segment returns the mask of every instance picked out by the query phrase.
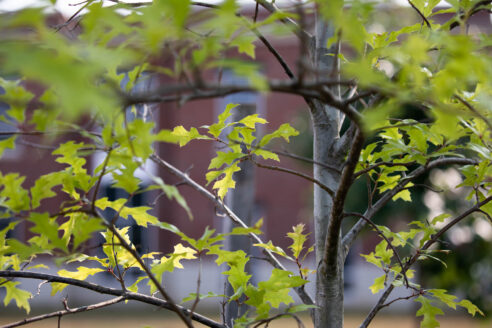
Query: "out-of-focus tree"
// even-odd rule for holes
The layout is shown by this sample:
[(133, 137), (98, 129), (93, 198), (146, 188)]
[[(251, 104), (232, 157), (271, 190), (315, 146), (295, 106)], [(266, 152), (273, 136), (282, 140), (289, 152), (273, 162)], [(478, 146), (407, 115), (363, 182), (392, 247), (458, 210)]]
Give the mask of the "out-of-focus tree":
[[(416, 316), (423, 316), (421, 328), (439, 327), (436, 315), (443, 314), (441, 306), (466, 308), (473, 315), (481, 310), (469, 301), (413, 281), (413, 265), (422, 260), (443, 260), (437, 245), (450, 229), (477, 215), (491, 224), (491, 78), (490, 35), (468, 35), (469, 22), (478, 12), (490, 10), (490, 1), (449, 1), (449, 9), (435, 10), (439, 1), (410, 1), (418, 20), (395, 31), (370, 31), (384, 11), (375, 3), (356, 1), (299, 1), (282, 10), (273, 1), (257, 0), (251, 13), (243, 10), (237, 1), (227, 0), (214, 4), (184, 0), (160, 0), (138, 3), (88, 0), (79, 4), (80, 10), (66, 22), (53, 28), (44, 22), (49, 7), (28, 9), (1, 16), (0, 57), (2, 101), (9, 106), (2, 118), (17, 129), (3, 133), (0, 150), (16, 147), (16, 141), (27, 135), (64, 135), (66, 139), (52, 153), (63, 168), (39, 177), (31, 188), (24, 186), (25, 177), (13, 172), (0, 175), (0, 203), (10, 221), (0, 232), (0, 288), (5, 289), (4, 304), (14, 301), (29, 312), (31, 292), (21, 289), (15, 278), (38, 279), (50, 282), (54, 294), (71, 285), (116, 297), (108, 301), (28, 319), (22, 323), (108, 306), (123, 301), (134, 300), (174, 311), (189, 328), (195, 320), (213, 328), (228, 326), (196, 313), (196, 306), (203, 297), (224, 297), (211, 293), (203, 294), (198, 279), (196, 292), (182, 301), (192, 301), (190, 306), (179, 305), (162, 284), (162, 275), (184, 266), (186, 260), (200, 261), (204, 255), (215, 256), (217, 265), (227, 264), (226, 276), (234, 294), (224, 298), (227, 303), (245, 303), (250, 310), (234, 320), (234, 326), (260, 326), (284, 315), (297, 319), (295, 312), (310, 310), (315, 327), (343, 328), (343, 264), (350, 249), (362, 230), (367, 226), (382, 238), (373, 251), (363, 257), (382, 271), (369, 290), (382, 295), (360, 326), (366, 328), (380, 310), (399, 300), (413, 300), (421, 304)], [(239, 104), (229, 104), (213, 123), (201, 127), (162, 129), (151, 120), (145, 105), (223, 97), (236, 92), (285, 93), (304, 98), (310, 111), (313, 134), (312, 176), (270, 164), (280, 159), (271, 142), (275, 139), (289, 141), (299, 133), (287, 123), (262, 136), (255, 134), (258, 126), (268, 123), (256, 113), (235, 121), (228, 120)], [(296, 225), (288, 236), (292, 241), (289, 251), (260, 240), (261, 224), (249, 226), (223, 203), (225, 195), (235, 187), (235, 175), (245, 161), (265, 169), (280, 171), (311, 181), (314, 186), (314, 207), (315, 246), (307, 247), (304, 226)], [(207, 197), (218, 210), (239, 226), (228, 233), (218, 233), (208, 228), (200, 239), (191, 238), (174, 226), (148, 213), (150, 206), (130, 206), (131, 199), (145, 190), (159, 190), (193, 216), (177, 187), (144, 169), (150, 159)], [(378, 213), (395, 200), (412, 201), (412, 193), (421, 191), (421, 178), (436, 168), (451, 166), (460, 172), (468, 204), (453, 215), (446, 213), (412, 222), (402, 231), (393, 231), (376, 220)], [(215, 142), (224, 146), (210, 162), (206, 177), (210, 190), (154, 152), (153, 143), (173, 143), (184, 146), (190, 142)], [(154, 226), (176, 233), (182, 240), (170, 255), (139, 253), (129, 236), (128, 227), (119, 227), (115, 221), (131, 218), (141, 227)], [(253, 283), (245, 268), (250, 255), (241, 250), (225, 250), (222, 241), (230, 235), (249, 235), (274, 267), (268, 280)], [(298, 53), (295, 68), (288, 64), (269, 40), (279, 28), (298, 39)], [(263, 74), (255, 60), (255, 47), (262, 43), (285, 71), (285, 79), (277, 80)], [(79, 263), (75, 271), (60, 269), (57, 274), (40, 273), (28, 264), (40, 254), (50, 254), (57, 263)], [(364, 181), (367, 192), (359, 201), (366, 205), (358, 212), (346, 212), (347, 195), (353, 183)], [(125, 190), (127, 197), (110, 199), (99, 194), (102, 179), (108, 175), (114, 180), (113, 187)], [(88, 276), (109, 271), (121, 287), (117, 289), (86, 282)], [(89, 255), (84, 244), (95, 234), (104, 234), (103, 256)], [(26, 241), (13, 238), (9, 233), (20, 221), (28, 221), (33, 237)], [(86, 156), (103, 152), (105, 160), (91, 173), (86, 166)], [(142, 90), (138, 85), (152, 76), (166, 76), (167, 83)], [(249, 83), (222, 83), (219, 76), (228, 69)], [(60, 194), (65, 199), (48, 211), (40, 207), (44, 201)], [(141, 190), (137, 169), (144, 170), (154, 184)], [(35, 82), (43, 86), (43, 94), (34, 100), (27, 83)], [(315, 295), (310, 296), (303, 287), (315, 270)], [(316, 268), (305, 268), (302, 259), (314, 249)], [(394, 288), (405, 288), (409, 295), (390, 300)], [(279, 258), (296, 263), (298, 272), (287, 271)], [(136, 282), (129, 282), (125, 274), (131, 269), (141, 272)], [(290, 291), (296, 292), (302, 303), (294, 306)], [(342, 222), (356, 218), (342, 235)], [(404, 113), (403, 108), (418, 109), (419, 115)], [(141, 282), (149, 284), (151, 293), (145, 295)], [(168, 64), (155, 64), (164, 55)], [(82, 116), (92, 124), (79, 125)], [(103, 215), (104, 210), (113, 210), (113, 216)], [(126, 112), (129, 107), (133, 113), (132, 120)], [(446, 14), (444, 22), (434, 19)]]

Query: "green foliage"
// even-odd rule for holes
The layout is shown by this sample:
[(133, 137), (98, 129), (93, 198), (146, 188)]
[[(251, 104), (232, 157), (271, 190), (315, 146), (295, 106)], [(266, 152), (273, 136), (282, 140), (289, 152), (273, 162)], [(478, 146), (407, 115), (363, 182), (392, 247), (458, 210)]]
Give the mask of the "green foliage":
[(439, 323), (434, 316), (439, 315), (444, 315), (443, 311), (439, 308), (432, 305), (430, 301), (426, 298), (420, 295), (415, 301), (421, 303), (421, 306), (415, 315), (419, 316), (423, 316), (420, 327), (423, 328), (431, 328), (440, 327)]
[[(430, 167), (457, 165), (463, 181), (450, 189), (462, 188), (470, 213), (492, 217), (492, 148), (491, 131), (492, 68), (489, 35), (467, 36), (468, 22), (476, 12), (491, 9), (490, 4), (478, 1), (447, 1), (452, 7), (436, 12), (437, 0), (411, 0), (417, 15), (386, 26), (379, 7), (368, 1), (313, 1), (317, 16), (329, 20), (334, 33), (325, 46), (344, 45), (325, 54), (341, 72), (326, 72), (297, 57), (298, 68), (293, 78), (280, 81), (268, 78), (269, 70), (257, 62), (258, 35), (264, 44), (280, 29), (301, 37), (299, 44), (318, 44), (297, 28), (304, 28), (307, 11), (287, 12), (276, 8), (273, 1), (258, 1), (271, 12), (265, 17), (244, 15), (237, 1), (227, 0), (199, 11), (190, 0), (157, 0), (147, 4), (131, 5), (115, 0), (109, 6), (100, 1), (87, 1), (77, 18), (81, 28), (66, 33), (68, 24), (55, 33), (47, 23), (50, 4), (0, 15), (0, 101), (7, 106), (0, 119), (10, 130), (1, 134), (0, 156), (24, 143), (31, 146), (54, 147), (42, 176), (28, 177), (14, 171), (0, 174), (0, 271), (29, 271), (45, 267), (28, 265), (40, 255), (49, 256), (58, 266), (73, 265), (74, 269), (58, 268), (57, 276), (84, 281), (101, 272), (107, 272), (127, 291), (144, 293), (143, 282), (149, 283), (151, 293), (157, 292), (165, 274), (185, 267), (188, 262), (213, 258), (235, 293), (223, 296), (209, 291), (188, 294), (183, 303), (213, 297), (250, 306), (248, 311), (234, 322), (239, 328), (268, 322), (272, 315), (291, 314), (316, 308), (306, 304), (295, 305), (290, 290), (305, 285), (313, 270), (302, 265), (311, 252), (304, 224), (298, 224), (286, 235), (290, 242), (287, 251), (275, 245), (277, 241), (262, 242), (255, 238), (254, 246), (297, 265), (298, 273), (274, 268), (266, 281), (256, 281), (247, 269), (251, 254), (225, 249), (224, 242), (229, 235), (260, 235), (261, 221), (252, 227), (240, 227), (224, 234), (208, 228), (196, 239), (164, 220), (182, 223), (178, 218), (163, 218), (152, 215), (153, 206), (131, 206), (131, 201), (142, 192), (158, 192), (154, 205), (162, 194), (182, 207), (190, 219), (194, 216), (177, 186), (147, 170), (147, 161), (157, 161), (156, 144), (162, 142), (184, 147), (192, 142), (221, 145), (211, 160), (204, 178), (216, 197), (204, 192), (219, 210), (228, 192), (236, 187), (235, 177), (245, 161), (281, 161), (274, 148), (280, 140), (288, 142), (300, 133), (287, 122), (262, 135), (260, 125), (270, 129), (267, 120), (254, 113), (234, 122), (230, 115), (243, 104), (228, 104), (213, 124), (193, 127), (181, 122), (171, 129), (163, 129), (153, 121), (151, 103), (176, 101), (181, 107), (189, 100), (222, 96), (237, 92), (255, 92), (267, 95), (270, 89), (304, 97), (311, 104), (338, 109), (364, 134), (365, 141), (356, 163), (349, 163), (348, 154), (330, 147), (344, 174), (355, 164), (355, 172), (349, 172), (348, 184), (366, 181), (367, 197), (358, 196), (356, 201), (368, 205), (359, 213), (369, 213), (366, 219), (383, 240), (364, 259), (383, 271), (369, 288), (375, 294), (389, 287), (408, 287), (417, 293), (411, 297), (421, 304), (416, 316), (424, 316), (420, 327), (431, 328), (440, 326), (435, 316), (444, 314), (436, 304), (464, 308), (472, 315), (484, 313), (467, 299), (459, 300), (444, 289), (424, 289), (414, 279), (413, 263), (429, 260), (445, 267), (447, 251), (430, 247), (455, 215), (451, 208), (432, 218), (416, 215), (406, 231), (392, 231), (376, 213), (382, 208), (419, 202)], [(169, 255), (153, 251), (141, 255), (131, 236), (130, 221), (144, 229), (163, 229), (181, 238)], [(12, 302), (29, 312), (31, 293), (18, 288), (19, 282), (0, 277), (0, 288), (5, 289), (4, 305)], [(332, 213), (331, 221), (345, 216), (348, 201), (343, 194), (351, 186), (345, 185), (334, 191), (341, 213)], [(220, 76), (227, 69), (247, 82), (243, 87), (209, 79)], [(101, 186), (108, 182), (127, 196), (104, 197)], [(102, 234), (101, 255), (91, 253), (91, 239)], [(23, 221), (30, 239), (18, 240), (13, 232)], [(327, 125), (333, 118), (323, 110), (323, 120), (313, 114), (313, 126)], [(130, 270), (137, 272), (138, 279), (126, 287), (125, 274)], [(88, 158), (99, 153), (105, 159), (93, 169)], [(52, 282), (52, 294), (62, 291), (67, 285)], [(337, 140), (350, 141), (344, 125)], [(48, 137), (33, 143), (24, 137)], [(438, 13), (447, 13), (449, 21), (436, 17)], [(189, 175), (175, 173), (186, 182)], [(13, 219), (3, 226), (3, 219)]]
[(4, 299), (4, 305), (8, 305), (13, 299), (19, 308), (24, 308), (27, 313), (31, 312), (30, 311), (29, 299), (31, 298), (31, 293), (16, 287), (20, 282), (16, 282), (3, 280), (1, 288), (2, 287), (6, 289), (6, 293)]

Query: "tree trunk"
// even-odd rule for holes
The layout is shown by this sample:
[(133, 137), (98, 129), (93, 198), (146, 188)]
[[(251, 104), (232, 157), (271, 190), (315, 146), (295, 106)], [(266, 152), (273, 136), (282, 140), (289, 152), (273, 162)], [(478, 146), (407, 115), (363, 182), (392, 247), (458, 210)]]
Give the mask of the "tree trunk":
[[(337, 254), (330, 254), (333, 258), (330, 265), (323, 262), (325, 255), (325, 245), (333, 204), (333, 200), (327, 192), (315, 184), (314, 189), (314, 216), (317, 271), (316, 284), (316, 296), (315, 327), (324, 328), (343, 328), (343, 264), (344, 260), (340, 246)], [(341, 169), (344, 162), (344, 151), (340, 152), (337, 146), (340, 140), (339, 135), (342, 120), (342, 116), (339, 111), (318, 101), (313, 101), (311, 108), (311, 114), (314, 137), (314, 160)], [(316, 41), (313, 56), (315, 67), (322, 71), (333, 71), (334, 78), (338, 76), (338, 62), (332, 62), (338, 58), (326, 55), (329, 51), (326, 47), (327, 39), (332, 36), (333, 32), (325, 22), (316, 17)], [(341, 176), (340, 172), (318, 165), (314, 165), (314, 178), (327, 186), (335, 192), (338, 188)], [(339, 90), (334, 90), (339, 97)]]

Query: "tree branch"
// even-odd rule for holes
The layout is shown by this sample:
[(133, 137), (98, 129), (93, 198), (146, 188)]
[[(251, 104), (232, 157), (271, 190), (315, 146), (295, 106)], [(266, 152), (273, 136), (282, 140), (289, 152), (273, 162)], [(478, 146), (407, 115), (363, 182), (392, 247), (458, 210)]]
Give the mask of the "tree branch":
[(418, 14), (420, 16), (427, 26), (427, 27), (431, 29), (431, 25), (429, 21), (428, 20), (419, 9), (415, 6), (411, 0), (407, 0), (407, 1), (410, 5)]
[(343, 209), (347, 193), (352, 183), (352, 176), (358, 162), (359, 156), (364, 144), (365, 139), (362, 131), (359, 128), (356, 133), (352, 147), (349, 153), (343, 170), (338, 189), (334, 198), (325, 243), (323, 263), (329, 271), (331, 267), (336, 265), (337, 258), (339, 250), (339, 243), (341, 223), (343, 218)]
[(333, 171), (337, 173), (341, 173), (341, 169), (332, 165), (331, 165), (317, 161), (314, 160), (310, 158), (300, 156), (289, 152), (267, 149), (268, 148), (256, 147), (259, 148), (264, 149), (268, 151), (272, 152), (278, 155), (295, 159), (316, 165), (320, 166)]
[[(223, 84), (210, 83), (205, 85), (191, 84), (181, 84), (167, 85), (150, 92), (130, 93), (125, 93), (120, 90), (117, 90), (121, 95), (124, 101), (124, 105), (127, 106), (145, 103), (156, 103), (169, 100), (166, 96), (175, 96), (184, 94), (189, 97), (193, 96), (197, 98), (204, 97), (211, 97), (224, 96), (232, 93), (245, 92), (258, 92), (258, 90), (252, 86), (248, 85), (234, 84), (233, 83), (225, 85)], [(322, 79), (314, 81), (307, 81), (300, 87), (297, 81), (289, 80), (270, 80), (268, 86), (271, 91), (288, 93), (317, 98), (327, 98), (319, 93), (320, 88), (332, 86), (336, 86), (340, 84), (350, 84), (353, 82), (347, 81), (340, 81), (332, 79)], [(337, 99), (332, 94), (331, 99)], [(345, 105), (342, 101), (339, 105)]]
[[(174, 311), (173, 306), (168, 302), (152, 296), (110, 288), (89, 282), (72, 278), (61, 277), (56, 275), (32, 272), (8, 270), (6, 271), (0, 271), (0, 277), (11, 278), (18, 278), (37, 279), (46, 281), (50, 283), (62, 283), (86, 289), (102, 294), (125, 297), (123, 298), (127, 300), (133, 300), (144, 303), (153, 305), (173, 311)], [(189, 310), (179, 305), (173, 304), (177, 308), (185, 315), (191, 315), (191, 319), (212, 328), (227, 328), (226, 326), (204, 316), (196, 313), (191, 314)]]
[[(480, 202), (477, 203), (472, 207), (466, 210), (457, 216), (442, 228), (429, 240), (419, 249), (415, 253), (408, 261), (405, 266), (405, 271), (409, 269), (417, 260), (423, 251), (428, 249), (447, 231), (452, 227), (468, 216), (474, 212), (479, 212), (484, 205), (492, 201), (492, 196), (489, 197)], [(375, 316), (381, 309), (390, 304), (385, 304), (386, 300), (393, 290), (395, 285), (391, 284), (389, 286), (381, 296), (379, 300), (371, 310), (359, 328), (367, 328), (370, 323)]]
[[(369, 207), (363, 215), (367, 218), (370, 219), (388, 202), (399, 192), (405, 188), (407, 184), (418, 178), (423, 174), (438, 166), (458, 164), (459, 165), (476, 165), (477, 161), (470, 159), (451, 157), (449, 158), (441, 158), (430, 162), (426, 165), (416, 169), (408, 176), (400, 180), (396, 187), (390, 190), (381, 197), (373, 206)], [(343, 238), (342, 244), (346, 256), (357, 236), (367, 223), (364, 219), (360, 219), (346, 234)]]
[(168, 303), (170, 307), (170, 309), (176, 313), (186, 325), (189, 328), (193, 328), (193, 325), (190, 320), (188, 316), (184, 315), (183, 311), (181, 311), (170, 295), (166, 292), (162, 285), (144, 262), (135, 249), (131, 247), (125, 239), (117, 230), (113, 224), (108, 223), (96, 212), (92, 213), (96, 215), (105, 223), (105, 225), (118, 239), (123, 247), (132, 255), (149, 278), (153, 282), (157, 289)]
[(126, 299), (124, 296), (122, 296), (106, 301), (90, 305), (80, 307), (71, 309), (57, 311), (28, 318), (15, 322), (1, 326), (0, 328), (11, 328), (20, 326), (47, 319), (54, 317), (61, 317), (65, 315), (73, 314), (81, 312), (85, 312), (102, 308), (110, 306), (118, 303)]
[(401, 273), (404, 278), (404, 281), (407, 288), (409, 287), (408, 277), (407, 279), (406, 271), (398, 253), (395, 248), (389, 240), (379, 228), (372, 221), (361, 214), (352, 212), (348, 213), (343, 214), (347, 216), (356, 216), (362, 219), (372, 226), (381, 237), (386, 241), (388, 245), (392, 250), (401, 268)]
[(251, 160), (255, 163), (254, 164), (261, 168), (269, 169), (270, 170), (274, 170), (287, 173), (298, 176), (314, 183), (324, 190), (332, 197), (334, 197), (334, 191), (329, 188), (329, 187), (317, 180), (309, 176), (297, 171), (285, 168), (274, 166), (266, 165), (256, 162), (258, 161)]
[[(304, 36), (308, 38), (309, 38), (313, 37), (306, 31), (301, 29), (297, 23), (293, 20), (290, 18), (287, 17), (280, 19), (281, 22), (290, 27), (295, 34), (300, 38)], [(273, 3), (275, 2), (269, 2), (265, 0), (254, 0), (258, 3), (264, 8), (272, 14), (276, 12), (279, 12), (281, 10)]]
[[(248, 226), (218, 198), (206, 189), (192, 179), (185, 173), (176, 168), (158, 156), (154, 154), (149, 158), (154, 162), (164, 168), (172, 174), (181, 179), (187, 184), (210, 200), (218, 209), (222, 211), (236, 224), (244, 228), (248, 228)], [(278, 260), (271, 251), (265, 249), (264, 253), (267, 257), (268, 262), (274, 267), (283, 270), (287, 270)], [(296, 287), (294, 289), (302, 301), (306, 304), (314, 304), (312, 299), (302, 287)], [(258, 243), (264, 243), (255, 233), (249, 233), (249, 236)]]
[(387, 167), (403, 166), (408, 167), (415, 164), (415, 162), (399, 163), (392, 162), (388, 162), (382, 161), (384, 162), (378, 162), (374, 164), (369, 166), (366, 168), (361, 170), (354, 173), (353, 178), (354, 180), (358, 178), (360, 176), (380, 166), (389, 166)]
[(482, 114), (473, 106), (467, 101), (463, 98), (456, 94), (453, 96), (466, 107), (473, 113), (477, 116), (484, 121), (485, 125), (486, 123), (490, 130), (491, 132), (492, 130), (492, 123)]

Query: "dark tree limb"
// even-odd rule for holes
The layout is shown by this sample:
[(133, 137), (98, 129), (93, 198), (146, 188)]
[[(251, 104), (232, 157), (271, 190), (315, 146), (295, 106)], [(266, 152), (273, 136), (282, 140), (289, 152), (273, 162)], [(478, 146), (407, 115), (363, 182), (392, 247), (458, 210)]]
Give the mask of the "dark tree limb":
[(81, 312), (86, 312), (94, 310), (99, 309), (113, 305), (125, 300), (125, 296), (122, 296), (106, 301), (76, 308), (57, 311), (28, 318), (15, 322), (1, 326), (0, 328), (10, 328), (17, 327), (29, 324), (35, 322), (55, 317), (61, 318), (61, 317), (66, 315), (73, 314)]
[(342, 174), (338, 190), (337, 190), (333, 201), (333, 205), (325, 243), (323, 264), (327, 265), (327, 270), (330, 270), (330, 267), (335, 266), (337, 259), (338, 253), (341, 224), (343, 217), (343, 208), (347, 194), (352, 182), (352, 176), (358, 162), (359, 156), (364, 144), (365, 139), (362, 130), (357, 130), (352, 147), (348, 155)]
[(427, 26), (427, 27), (431, 29), (431, 25), (429, 21), (428, 20), (419, 9), (415, 6), (411, 0), (406, 1), (409, 3), (411, 7), (415, 10), (425, 23)]
[(204, 316), (196, 313), (191, 314), (191, 311), (179, 305), (175, 304), (173, 305), (166, 301), (155, 297), (143, 294), (111, 288), (85, 281), (72, 278), (68, 278), (49, 274), (24, 271), (6, 270), (8, 271), (0, 271), (0, 277), (9, 278), (20, 278), (44, 280), (50, 283), (63, 283), (93, 291), (102, 294), (124, 297), (125, 300), (132, 300), (153, 305), (173, 311), (175, 306), (184, 316), (191, 316), (191, 319), (212, 328), (227, 328), (226, 326)]

